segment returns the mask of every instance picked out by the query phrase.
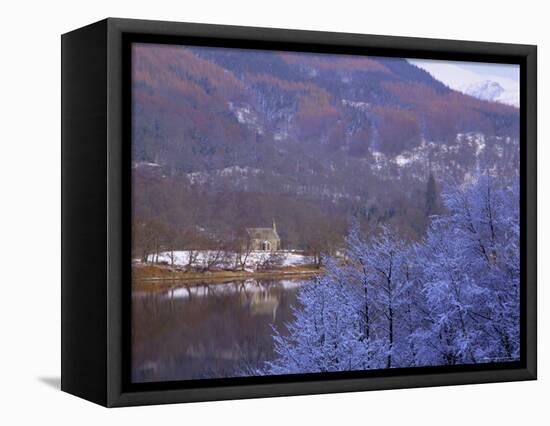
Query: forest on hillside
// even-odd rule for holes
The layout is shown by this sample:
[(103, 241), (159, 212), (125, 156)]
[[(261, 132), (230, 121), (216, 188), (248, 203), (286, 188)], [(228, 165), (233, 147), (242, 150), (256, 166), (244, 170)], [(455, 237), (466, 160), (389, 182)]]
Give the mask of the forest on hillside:
[(134, 217), (134, 257), (142, 259), (168, 251), (187, 250), (215, 250), (238, 251), (247, 241), (246, 227), (269, 225), (275, 220), (284, 250), (299, 250), (320, 260), (321, 255), (333, 255), (344, 248), (346, 232), (352, 220), (358, 221), (366, 232), (374, 232), (379, 224), (384, 223), (397, 226), (402, 236), (411, 239), (417, 239), (424, 233), (430, 216), (444, 212), (440, 197), (440, 187), (432, 173), (408, 198), (400, 199), (397, 195), (389, 205), (380, 204), (362, 205), (360, 197), (350, 200), (340, 199), (334, 200), (322, 198), (318, 199), (305, 195), (236, 191), (210, 192), (179, 184), (178, 179), (162, 179), (158, 184), (144, 183), (136, 179), (137, 213)]
[(419, 240), (426, 232), (429, 215), (440, 212), (439, 191), (448, 184), (466, 182), (484, 170), (506, 178), (516, 175), (519, 162), (518, 133), (518, 108), (477, 99), (452, 90), (423, 70), (400, 58), (390, 58), (140, 44), (133, 47), (133, 258), (140, 259), (169, 250), (225, 248), (229, 250), (242, 245), (246, 227), (263, 227), (277, 221), (283, 249), (301, 250), (320, 257), (321, 253), (332, 254), (343, 248), (346, 233), (351, 221), (358, 221), (365, 232), (374, 232), (380, 224), (395, 226), (404, 239)]

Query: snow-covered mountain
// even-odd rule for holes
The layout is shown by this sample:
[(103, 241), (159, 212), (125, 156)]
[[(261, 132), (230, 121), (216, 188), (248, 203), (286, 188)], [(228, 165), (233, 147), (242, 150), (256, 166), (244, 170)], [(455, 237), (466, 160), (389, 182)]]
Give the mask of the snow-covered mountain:
[(466, 93), (472, 96), (474, 96), (480, 99), (494, 101), (500, 97), (504, 92), (504, 88), (498, 83), (494, 81), (486, 80), (485, 81), (471, 85), (466, 89)]
[(479, 99), (519, 107), (519, 66), (515, 65), (475, 63), (431, 60), (408, 59), (410, 63), (430, 73), (433, 77), (452, 89)]
[(503, 103), (515, 106), (519, 106), (519, 93), (505, 90), (499, 82), (488, 80), (480, 82), (468, 85), (464, 90), (464, 93), (479, 99)]

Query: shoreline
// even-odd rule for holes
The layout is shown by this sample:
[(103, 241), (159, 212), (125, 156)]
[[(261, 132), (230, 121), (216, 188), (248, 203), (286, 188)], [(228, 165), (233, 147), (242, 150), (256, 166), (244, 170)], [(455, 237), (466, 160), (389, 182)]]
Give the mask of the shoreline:
[(200, 284), (209, 282), (221, 284), (235, 280), (258, 279), (290, 279), (311, 278), (324, 273), (324, 269), (319, 269), (315, 267), (291, 267), (282, 269), (262, 271), (219, 271), (197, 272), (188, 272), (175, 270), (171, 267), (163, 265), (132, 265), (132, 286), (149, 287), (153, 286), (172, 285), (177, 281)]

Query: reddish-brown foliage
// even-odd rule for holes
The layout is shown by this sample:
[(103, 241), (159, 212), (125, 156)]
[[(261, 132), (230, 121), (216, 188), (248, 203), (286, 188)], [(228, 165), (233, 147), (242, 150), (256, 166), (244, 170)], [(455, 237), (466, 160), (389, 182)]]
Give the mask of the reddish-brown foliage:
[(418, 116), (415, 112), (406, 110), (388, 107), (379, 107), (375, 109), (378, 119), (378, 132), (380, 139), (382, 151), (388, 154), (396, 154), (405, 149), (408, 149), (418, 144), (420, 139), (420, 126)]
[(375, 71), (388, 73), (392, 72), (382, 64), (365, 56), (343, 55), (323, 54), (305, 53), (283, 52), (279, 54), (286, 63), (307, 66), (318, 69), (343, 71), (341, 70), (352, 71)]

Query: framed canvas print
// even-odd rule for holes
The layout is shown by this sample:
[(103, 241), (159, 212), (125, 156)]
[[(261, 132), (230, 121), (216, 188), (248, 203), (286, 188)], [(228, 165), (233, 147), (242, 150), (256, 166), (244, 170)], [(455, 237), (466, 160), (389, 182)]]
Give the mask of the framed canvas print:
[(115, 19), (107, 19), (62, 36), (62, 390), (107, 406), (117, 406), (536, 379), (536, 46)]

